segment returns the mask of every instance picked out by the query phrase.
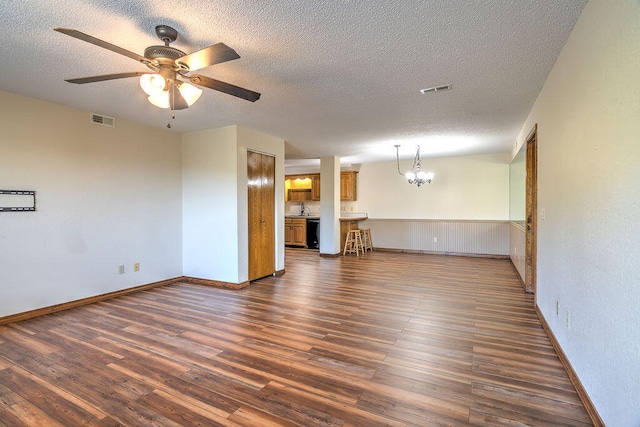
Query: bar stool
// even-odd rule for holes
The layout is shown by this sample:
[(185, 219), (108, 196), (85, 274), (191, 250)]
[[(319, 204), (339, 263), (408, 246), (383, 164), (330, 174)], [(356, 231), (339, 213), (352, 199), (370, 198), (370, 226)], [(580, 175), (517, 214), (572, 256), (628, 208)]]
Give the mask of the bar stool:
[(366, 253), (367, 249), (373, 251), (373, 248), (371, 235), (370, 228), (360, 228), (362, 240), (363, 249), (363, 253)]
[(352, 229), (347, 232), (347, 235), (343, 252), (343, 256), (347, 253), (353, 253), (355, 252), (358, 257), (361, 250), (364, 255), (364, 248), (362, 242), (361, 234), (359, 229)]

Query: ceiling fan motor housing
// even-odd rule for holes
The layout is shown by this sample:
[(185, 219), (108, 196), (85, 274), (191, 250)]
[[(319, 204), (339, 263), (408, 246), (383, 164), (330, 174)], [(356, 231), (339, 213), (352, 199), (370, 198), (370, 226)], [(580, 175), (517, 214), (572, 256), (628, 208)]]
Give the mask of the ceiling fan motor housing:
[(162, 59), (168, 59), (175, 60), (187, 54), (178, 49), (172, 47), (156, 45), (147, 47), (144, 52), (144, 57), (151, 60)]
[(144, 52), (144, 57), (148, 59), (154, 67), (165, 68), (170, 65), (177, 71), (182, 72), (188, 71), (184, 66), (175, 64), (175, 60), (186, 55), (183, 51), (169, 46), (169, 43), (174, 42), (177, 38), (178, 34), (176, 30), (166, 25), (159, 25), (155, 28), (157, 36), (166, 44), (163, 46), (159, 45), (155, 45), (147, 47)]

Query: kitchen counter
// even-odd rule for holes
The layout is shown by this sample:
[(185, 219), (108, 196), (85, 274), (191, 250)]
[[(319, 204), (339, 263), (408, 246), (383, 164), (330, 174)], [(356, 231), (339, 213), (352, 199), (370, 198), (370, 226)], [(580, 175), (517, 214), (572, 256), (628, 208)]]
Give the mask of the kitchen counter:
[(341, 216), (340, 219), (340, 221), (359, 221), (368, 219), (368, 217), (366, 216), (345, 216), (347, 217)]
[[(338, 219), (341, 221), (360, 221), (368, 219), (368, 217), (366, 216), (342, 216)], [(318, 220), (320, 219), (320, 216), (316, 215), (309, 215), (311, 216), (303, 215), (285, 215), (285, 218), (300, 218)]]
[[(340, 229), (340, 248), (344, 247), (347, 232), (352, 229), (359, 228), (359, 222), (369, 219), (366, 213), (352, 213), (350, 214), (344, 214), (339, 217)], [(310, 246), (309, 239), (306, 230), (300, 232), (296, 232), (297, 227), (304, 227), (304, 223), (297, 226), (285, 221), (285, 245), (308, 247)], [(316, 214), (312, 215), (286, 214), (285, 219), (295, 220), (300, 219), (311, 220), (319, 222), (320, 216)], [(318, 237), (317, 230), (310, 233), (315, 236), (315, 247), (317, 247)], [(312, 223), (306, 223), (308, 227)], [(318, 227), (316, 222), (315, 227)]]

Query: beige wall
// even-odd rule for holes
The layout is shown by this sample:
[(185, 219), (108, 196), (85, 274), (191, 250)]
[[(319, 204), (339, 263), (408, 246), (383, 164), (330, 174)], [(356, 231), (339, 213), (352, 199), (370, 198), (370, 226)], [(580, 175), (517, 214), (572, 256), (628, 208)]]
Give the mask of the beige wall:
[(238, 169), (236, 161), (237, 157), (237, 134), (235, 125), (222, 128), (182, 134), (182, 161), (183, 257), (184, 275), (192, 277), (235, 283), (239, 283), (238, 270), (238, 206), (237, 199), (238, 185), (237, 181)]
[(248, 279), (248, 234), (247, 167), (247, 149), (275, 156), (276, 160), (276, 175), (275, 190), (276, 194), (275, 219), (276, 238), (275, 242), (276, 270), (284, 269), (284, 141), (240, 126), (231, 126), (222, 128), (184, 134), (182, 139), (183, 207), (183, 244), (184, 274), (188, 276), (233, 283), (242, 283)]
[[(0, 213), (0, 316), (4, 316), (175, 277), (182, 275), (181, 232), (181, 169), (180, 136), (173, 132), (155, 129), (118, 119), (114, 129), (89, 123), (89, 113), (0, 91), (0, 188), (8, 190), (35, 190), (37, 194), (37, 212)], [(132, 272), (135, 262), (142, 264), (140, 272)], [(125, 274), (118, 274), (119, 265), (125, 265)]]
[[(591, 0), (586, 6), (519, 135), (518, 145), (522, 144), (534, 124), (538, 123), (538, 208), (545, 211), (545, 221), (538, 217), (538, 238), (537, 303), (605, 423), (611, 426), (637, 426), (640, 421), (640, 370), (638, 366), (640, 353), (640, 190), (640, 1)], [(561, 308), (556, 315), (556, 303)]]
[[(408, 184), (404, 178), (398, 174), (396, 162), (362, 163), (358, 177), (358, 200), (357, 211), (366, 212), (372, 218), (417, 219), (462, 219), (485, 220), (509, 220), (509, 156), (502, 154), (492, 155), (428, 158), (422, 159), (423, 169), (435, 172), (434, 182), (419, 187)], [(401, 170), (409, 169), (410, 163), (401, 161)]]

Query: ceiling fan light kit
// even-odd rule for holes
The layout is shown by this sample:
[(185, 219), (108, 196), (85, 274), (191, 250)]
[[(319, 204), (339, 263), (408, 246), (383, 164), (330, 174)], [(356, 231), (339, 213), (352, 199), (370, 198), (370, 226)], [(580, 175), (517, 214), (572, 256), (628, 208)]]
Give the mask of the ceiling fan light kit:
[(145, 74), (140, 77), (140, 84), (145, 93), (146, 93), (150, 96), (156, 96), (161, 94), (165, 90), (167, 85), (165, 79), (159, 74)]
[[(186, 106), (190, 106), (197, 101), (202, 93), (202, 90), (188, 83), (180, 82), (178, 85), (169, 87), (167, 90), (162, 90), (156, 93), (150, 94), (147, 92), (149, 95), (148, 99), (150, 103), (160, 108), (166, 109), (171, 107), (170, 97), (170, 91), (175, 91), (176, 86), (180, 95), (188, 105)], [(170, 108), (173, 110), (180, 109), (178, 108)]]
[(164, 46), (150, 46), (145, 49), (144, 56), (140, 55), (73, 29), (55, 28), (54, 30), (136, 60), (149, 68), (152, 72), (130, 72), (71, 79), (65, 80), (71, 83), (80, 84), (140, 76), (140, 84), (147, 96), (150, 103), (160, 108), (169, 108), (173, 110), (179, 110), (187, 108), (195, 103), (202, 94), (202, 90), (196, 86), (208, 88), (254, 102), (260, 98), (261, 94), (253, 91), (197, 74), (188, 75), (190, 72), (216, 64), (240, 58), (238, 54), (231, 48), (222, 43), (218, 43), (190, 54), (185, 53), (168, 45), (177, 39), (178, 35), (177, 30), (165, 25), (158, 25), (156, 29), (156, 35), (164, 42)]

